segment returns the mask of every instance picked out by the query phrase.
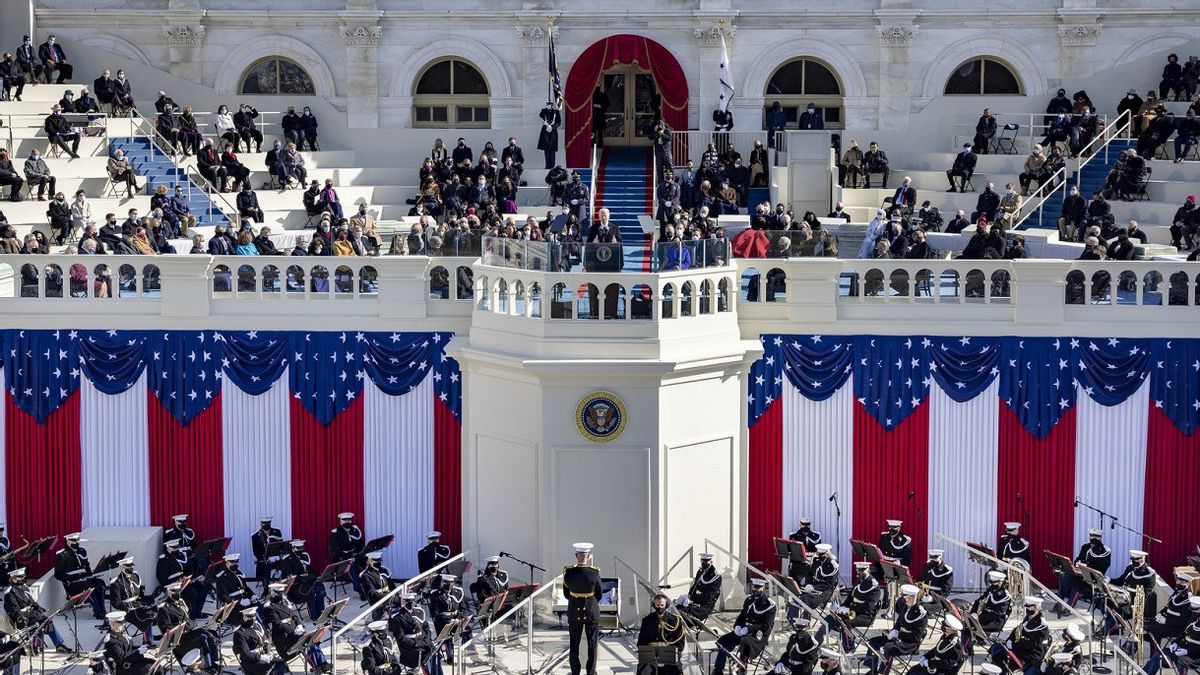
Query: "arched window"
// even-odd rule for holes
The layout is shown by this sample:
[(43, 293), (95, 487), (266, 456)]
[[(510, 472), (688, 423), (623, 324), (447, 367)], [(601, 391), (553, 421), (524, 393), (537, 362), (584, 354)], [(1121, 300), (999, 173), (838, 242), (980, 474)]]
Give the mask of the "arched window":
[(240, 94), (315, 94), (315, 89), (312, 78), (301, 66), (290, 60), (279, 57), (268, 57), (257, 62), (247, 69), (241, 80)]
[(813, 103), (823, 115), (825, 128), (844, 129), (844, 120), (842, 112), (843, 100), (843, 89), (839, 79), (829, 66), (813, 58), (799, 58), (787, 62), (778, 67), (769, 79), (764, 94), (764, 113), (763, 128), (766, 128), (766, 113), (776, 101), (780, 102), (786, 116), (788, 127), (793, 128), (809, 103)]
[(1009, 66), (998, 60), (986, 57), (979, 57), (964, 62), (953, 71), (945, 84), (944, 95), (1021, 95), (1022, 91), (1020, 80)]
[(448, 58), (430, 63), (418, 78), (414, 89), (413, 126), (418, 127), (446, 127), (490, 128), (490, 108), (488, 83), (479, 70), (468, 62), (455, 58)]

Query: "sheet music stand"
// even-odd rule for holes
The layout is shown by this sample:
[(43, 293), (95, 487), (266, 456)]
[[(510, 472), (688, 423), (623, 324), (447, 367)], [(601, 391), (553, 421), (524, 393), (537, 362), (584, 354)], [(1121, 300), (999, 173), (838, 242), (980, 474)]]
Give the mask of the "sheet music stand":
[(637, 650), (639, 673), (644, 665), (652, 669), (652, 672), (657, 673), (661, 667), (670, 667), (678, 669), (679, 665), (679, 652), (674, 646), (657, 644), (638, 645)]

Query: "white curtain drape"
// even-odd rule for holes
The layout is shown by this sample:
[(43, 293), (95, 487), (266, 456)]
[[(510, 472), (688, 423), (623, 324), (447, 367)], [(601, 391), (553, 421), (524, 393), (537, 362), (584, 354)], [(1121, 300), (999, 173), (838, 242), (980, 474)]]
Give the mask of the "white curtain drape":
[(838, 519), (834, 503), (828, 499), (836, 491), (842, 512), (840, 522), (841, 548), (839, 560), (843, 580), (849, 579), (852, 556), (848, 541), (853, 520), (853, 387), (850, 379), (826, 401), (813, 401), (806, 398), (785, 379), (783, 386), (783, 511), (779, 536), (786, 536), (797, 529), (799, 517), (806, 516), (813, 518), (813, 528), (822, 534), (823, 541), (832, 545), (836, 556), (839, 550)]
[[(292, 533), (291, 445), (287, 421), (290, 414), (289, 407), (288, 376), (286, 371), (270, 389), (258, 396), (247, 394), (227, 379), (223, 383), (221, 397), (223, 428), (223, 474), (225, 534), (233, 538), (228, 551), (241, 554), (243, 561), (242, 569), (248, 576), (254, 573), (251, 536), (259, 527), (260, 516), (274, 517), (273, 525), (281, 530), (285, 538), (290, 538)], [(326, 546), (326, 541), (305, 543), (308, 549)]]
[(144, 372), (135, 384), (124, 392), (114, 395), (103, 394), (85, 377), (80, 377), (80, 430), (82, 527), (122, 527), (150, 526), (149, 465), (149, 450), (146, 376)]
[(384, 553), (384, 562), (395, 577), (411, 577), (417, 574), (416, 551), (425, 544), (425, 534), (433, 528), (434, 476), (434, 432), (433, 393), (431, 377), (427, 376), (418, 386), (404, 396), (387, 396), (368, 380), (364, 385), (363, 469), (364, 473), (364, 519), (370, 538), (390, 533), (396, 535), (393, 543)]

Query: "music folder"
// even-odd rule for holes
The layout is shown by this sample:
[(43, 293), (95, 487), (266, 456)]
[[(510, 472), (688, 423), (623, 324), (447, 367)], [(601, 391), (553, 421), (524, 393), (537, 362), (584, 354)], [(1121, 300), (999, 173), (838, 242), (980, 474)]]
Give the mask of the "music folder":
[(370, 540), (363, 549), (362, 554), (383, 550), (391, 545), (394, 539), (394, 535), (389, 534)]

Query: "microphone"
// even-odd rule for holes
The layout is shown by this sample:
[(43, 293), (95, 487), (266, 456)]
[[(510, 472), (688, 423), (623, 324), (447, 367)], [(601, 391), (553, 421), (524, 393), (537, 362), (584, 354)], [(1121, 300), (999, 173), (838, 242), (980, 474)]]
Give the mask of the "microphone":
[(837, 497), (837, 491), (835, 491), (835, 492), (831, 494), (827, 501), (831, 502), (835, 500)]

